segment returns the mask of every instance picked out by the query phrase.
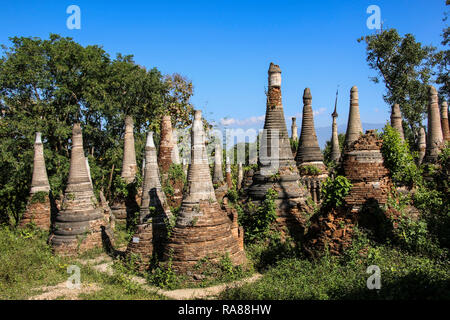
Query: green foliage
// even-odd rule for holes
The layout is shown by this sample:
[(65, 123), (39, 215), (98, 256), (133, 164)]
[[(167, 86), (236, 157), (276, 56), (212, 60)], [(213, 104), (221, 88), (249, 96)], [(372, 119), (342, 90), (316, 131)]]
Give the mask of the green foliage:
[(411, 34), (406, 34), (401, 37), (395, 29), (387, 29), (375, 34), (360, 38), (358, 42), (364, 41), (366, 44), (366, 59), (370, 68), (377, 71), (378, 75), (372, 78), (373, 82), (378, 83), (381, 79), (384, 83), (387, 90), (383, 98), (390, 107), (396, 103), (400, 105), (402, 115), (405, 121), (404, 130), (406, 140), (413, 146), (423, 120), (426, 114), (428, 102), (428, 87), (435, 63), (434, 54), (435, 48), (431, 46), (422, 46), (421, 42), (416, 42), (415, 37)]
[(389, 170), (392, 179), (395, 183), (412, 187), (422, 183), (421, 173), (414, 160), (414, 158), (410, 152), (409, 147), (407, 142), (402, 142), (399, 132), (387, 124), (384, 129), (383, 136), (382, 134), (383, 144), (381, 150), (384, 160), (384, 164)]
[(156, 285), (162, 288), (173, 289), (177, 288), (180, 284), (182, 279), (178, 276), (173, 269), (172, 263), (173, 265), (171, 254), (169, 254), (170, 257), (168, 261), (164, 263), (159, 263), (154, 259), (151, 268), (151, 272), (147, 276), (147, 280), (151, 283)]
[(41, 203), (45, 203), (47, 198), (49, 195), (49, 193), (44, 191), (41, 191), (34, 193), (30, 200), (31, 203), (37, 203), (37, 202)]
[(24, 209), (30, 188), (34, 138), (36, 130), (42, 133), (47, 171), (52, 192), (56, 198), (61, 196), (66, 186), (70, 162), (70, 141), (73, 124), (78, 120), (82, 126), (85, 152), (88, 156), (95, 193), (103, 189), (108, 200), (114, 200), (116, 186), (120, 195), (126, 195), (125, 186), (116, 179), (120, 175), (123, 153), (124, 117), (129, 114), (134, 118), (135, 142), (138, 168), (142, 162), (146, 131), (150, 128), (158, 132), (162, 116), (169, 110), (176, 128), (189, 125), (193, 108), (189, 101), (193, 92), (192, 83), (180, 75), (164, 76), (156, 69), (147, 70), (135, 63), (132, 56), (118, 54), (114, 60), (99, 46), (82, 46), (71, 39), (50, 33), (49, 39), (11, 37), (12, 47), (3, 47), (0, 63), (0, 222), (16, 225)]
[(300, 173), (304, 175), (319, 175), (321, 172), (322, 171), (318, 168), (312, 165), (305, 165), (307, 166), (302, 166), (300, 169)]
[(234, 188), (228, 190), (226, 195), (230, 202), (232, 203), (236, 203), (238, 201), (239, 197), (239, 195), (236, 189)]
[(269, 189), (266, 194), (265, 198), (260, 206), (256, 206), (249, 202), (245, 209), (238, 207), (239, 223), (244, 227), (245, 233), (245, 241), (250, 242), (254, 240), (260, 240), (265, 239), (271, 234), (271, 224), (275, 221), (277, 216), (276, 211), (276, 206), (275, 201), (279, 195), (274, 189)]
[(350, 191), (352, 187), (351, 183), (346, 177), (342, 176), (337, 176), (333, 179), (329, 176), (322, 185), (321, 191), (322, 201), (322, 207), (335, 208), (339, 207), (344, 204), (344, 199)]
[(293, 153), (297, 153), (296, 152), (298, 148), (299, 140), (297, 139), (290, 138), (290, 143), (291, 149)]

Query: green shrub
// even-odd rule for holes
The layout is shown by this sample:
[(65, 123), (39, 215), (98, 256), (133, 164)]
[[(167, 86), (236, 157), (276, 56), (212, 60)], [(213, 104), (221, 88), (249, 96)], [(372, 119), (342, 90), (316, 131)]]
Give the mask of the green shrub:
[(318, 168), (312, 165), (305, 165), (307, 166), (302, 166), (300, 169), (300, 173), (304, 175), (319, 175), (321, 172), (322, 171)]
[(329, 176), (322, 185), (321, 191), (322, 201), (322, 207), (331, 207), (335, 208), (340, 206), (344, 204), (344, 199), (350, 191), (352, 187), (351, 183), (346, 177), (342, 176), (337, 176), (333, 179)]
[(385, 125), (383, 135), (382, 133), (383, 144), (381, 150), (383, 157), (385, 166), (389, 169), (392, 180), (396, 183), (412, 187), (416, 185), (420, 185), (422, 183), (421, 172), (417, 166), (411, 153), (407, 142), (401, 140), (399, 132), (389, 125)]

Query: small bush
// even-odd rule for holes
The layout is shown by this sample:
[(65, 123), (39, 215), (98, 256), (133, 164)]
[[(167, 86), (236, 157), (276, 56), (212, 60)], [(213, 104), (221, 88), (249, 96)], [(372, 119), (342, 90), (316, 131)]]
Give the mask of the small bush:
[(330, 176), (322, 185), (321, 191), (322, 201), (322, 207), (331, 207), (335, 208), (339, 207), (344, 204), (344, 199), (350, 191), (352, 186), (351, 182), (344, 176), (338, 176), (333, 180)]

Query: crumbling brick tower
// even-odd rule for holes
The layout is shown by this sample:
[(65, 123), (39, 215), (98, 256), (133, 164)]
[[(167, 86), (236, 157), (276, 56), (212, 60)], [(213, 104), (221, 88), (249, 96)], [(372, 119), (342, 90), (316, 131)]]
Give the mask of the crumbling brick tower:
[(215, 188), (216, 199), (220, 202), (226, 194), (228, 190), (228, 185), (224, 179), (223, 170), (223, 154), (222, 139), (220, 136), (216, 136), (214, 140), (214, 146), (215, 150), (214, 155), (213, 181)]
[(441, 124), (443, 135), (443, 140), (446, 142), (450, 141), (449, 118), (448, 120), (448, 105), (447, 101), (443, 101), (441, 105)]
[[(31, 185), (30, 196), (25, 212), (20, 222), (20, 226), (23, 227), (33, 222), (38, 227), (44, 230), (50, 230), (52, 208), (50, 200), (50, 187), (45, 164), (43, 145), (40, 132), (36, 132), (36, 137), (34, 145), (34, 153), (33, 172)], [(42, 196), (38, 197), (40, 193)]]
[(252, 184), (248, 189), (248, 196), (250, 200), (258, 204), (264, 199), (267, 193), (268, 189), (273, 189), (278, 193), (277, 206), (277, 224), (280, 229), (287, 227), (292, 235), (297, 236), (302, 236), (304, 229), (304, 219), (303, 212), (311, 210), (306, 204), (306, 200), (308, 196), (307, 190), (298, 183), (300, 178), (291, 148), (285, 120), (282, 102), (281, 87), (281, 71), (279, 66), (271, 63), (268, 72), (268, 85), (267, 102), (264, 129), (260, 141), (260, 146), (258, 164), (258, 169), (254, 174), (252, 178)]
[(401, 140), (404, 141), (404, 135), (402, 123), (402, 116), (399, 105), (398, 104), (394, 104), (391, 111), (391, 127), (395, 129), (399, 132)]
[[(302, 125), (300, 138), (296, 158), (297, 165), (299, 170), (302, 183), (304, 184), (310, 193), (314, 202), (319, 203), (320, 201), (320, 190), (322, 182), (329, 176), (325, 165), (323, 161), (323, 155), (319, 147), (314, 125), (312, 106), (312, 96), (309, 88), (305, 88), (303, 96), (303, 101), (304, 105), (303, 110)], [(307, 170), (309, 166), (317, 169), (318, 173)]]
[(422, 164), (425, 156), (426, 150), (426, 133), (424, 128), (422, 126), (419, 131), (419, 137), (418, 146), (419, 152), (418, 163), (419, 165)]
[(436, 89), (430, 85), (429, 90), (428, 120), (428, 129), (427, 127), (428, 134), (427, 141), (426, 152), (424, 160), (425, 163), (432, 163), (436, 162), (441, 149), (443, 146), (443, 137), (441, 125), (440, 113), (438, 103), (438, 97)]
[(172, 266), (179, 274), (185, 274), (193, 269), (194, 265), (203, 258), (208, 257), (213, 260), (219, 259), (223, 255), (228, 253), (234, 265), (245, 263), (246, 259), (243, 247), (243, 231), (239, 232), (237, 217), (229, 217), (226, 212), (222, 211), (215, 197), (205, 146), (205, 136), (201, 116), (201, 111), (196, 110), (191, 135), (191, 161), (188, 171), (188, 190), (184, 195), (180, 211), (167, 246), (164, 252), (164, 260), (172, 259)]
[(381, 152), (382, 140), (378, 138), (374, 130), (368, 130), (365, 135), (361, 136), (344, 149), (343, 158), (343, 168), (345, 176), (351, 181), (352, 187), (349, 193), (345, 198), (345, 205), (338, 208), (322, 208), (321, 212), (312, 217), (305, 247), (310, 254), (315, 255), (323, 251), (327, 246), (331, 253), (337, 254), (351, 244), (354, 227), (358, 225), (370, 229), (376, 233), (383, 229), (386, 217), (380, 208), (387, 203), (392, 187), (388, 169), (384, 167), (383, 158)]
[[(170, 115), (165, 115), (162, 120), (161, 125), (161, 137), (159, 149), (158, 159), (158, 163), (161, 169), (161, 173), (163, 181), (167, 181), (169, 170), (172, 164), (180, 164), (179, 150), (178, 149), (176, 134), (172, 128), (171, 118)], [(183, 181), (171, 182), (173, 189), (173, 194), (168, 197), (168, 202), (170, 206), (175, 207), (179, 207), (181, 203), (182, 199)]]
[(82, 133), (80, 124), (76, 123), (73, 128), (71, 156), (68, 183), (65, 192), (61, 208), (56, 217), (52, 232), (49, 241), (55, 253), (63, 255), (70, 255), (80, 253), (89, 249), (102, 246), (102, 229), (109, 228), (108, 223), (105, 219), (103, 209), (98, 203), (93, 191), (93, 187), (90, 181), (83, 149)]
[(135, 254), (139, 255), (144, 266), (149, 260), (154, 252), (160, 256), (162, 256), (163, 246), (167, 236), (167, 224), (172, 214), (167, 203), (166, 196), (162, 190), (156, 152), (153, 137), (153, 132), (148, 132), (145, 150), (145, 162), (142, 193), (142, 202), (139, 217), (139, 222), (136, 227), (134, 235), (127, 248), (127, 254)]
[[(130, 116), (126, 116), (125, 119), (124, 148), (121, 177), (128, 185), (133, 182), (135, 178), (137, 170), (134, 136), (134, 129), (133, 118)], [(111, 206), (111, 210), (117, 222), (123, 223), (129, 221), (139, 209), (137, 197), (132, 195), (125, 199), (120, 198), (115, 200)]]
[(297, 141), (298, 139), (298, 128), (296, 122), (296, 117), (292, 117), (291, 132), (291, 137), (293, 141)]

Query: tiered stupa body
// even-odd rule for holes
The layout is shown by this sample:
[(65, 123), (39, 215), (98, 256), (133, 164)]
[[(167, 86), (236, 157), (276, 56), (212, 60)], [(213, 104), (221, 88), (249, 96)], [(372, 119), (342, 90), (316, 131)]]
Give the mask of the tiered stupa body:
[(72, 144), (69, 175), (68, 181), (60, 211), (56, 217), (50, 242), (55, 252), (69, 255), (74, 254), (98, 247), (102, 247), (102, 228), (109, 227), (107, 222), (104, 216), (103, 209), (98, 203), (93, 191), (93, 187), (90, 181), (83, 149), (82, 133), (80, 124), (78, 123), (73, 126)]
[(340, 149), (338, 132), (337, 119), (338, 115), (337, 110), (337, 105), (338, 91), (336, 94), (335, 106), (334, 110), (332, 114), (332, 127), (331, 148), (331, 160), (335, 162), (335, 163), (339, 163), (341, 155), (341, 151)]
[[(30, 223), (34, 224), (38, 227), (44, 230), (50, 230), (51, 220), (50, 187), (45, 164), (43, 145), (40, 132), (36, 132), (36, 137), (34, 145), (34, 154), (33, 171), (30, 194), (30, 198), (27, 205), (26, 210), (20, 222), (21, 227), (25, 226)], [(42, 195), (40, 198), (38, 193)]]
[(308, 193), (304, 188), (299, 185), (300, 178), (294, 157), (292, 153), (283, 110), (281, 91), (281, 72), (280, 67), (271, 63), (269, 69), (267, 103), (264, 129), (260, 138), (260, 144), (258, 170), (252, 177), (252, 184), (248, 190), (248, 195), (251, 200), (258, 203), (264, 199), (269, 189), (275, 190), (278, 194), (277, 204), (278, 224), (281, 227), (287, 226), (294, 234), (300, 234), (302, 227), (302, 212), (306, 209), (305, 203)]
[(346, 133), (344, 146), (348, 146), (354, 141), (356, 141), (363, 132), (360, 118), (359, 105), (359, 99), (358, 90), (356, 86), (352, 86), (350, 94), (350, 107)]
[(430, 85), (429, 90), (428, 120), (428, 125), (427, 132), (428, 130), (426, 153), (425, 157), (424, 162), (428, 163), (432, 163), (436, 162), (440, 151), (443, 145), (443, 137), (441, 125), (440, 113), (438, 103), (438, 97), (436, 89)]
[(391, 111), (391, 127), (395, 129), (399, 132), (401, 140), (404, 141), (404, 135), (402, 123), (402, 117), (399, 105), (398, 104), (394, 104)]
[(450, 141), (449, 118), (448, 120), (448, 103), (445, 101), (443, 101), (441, 105), (441, 125), (443, 134), (443, 138), (446, 142)]
[(187, 271), (192, 270), (196, 263), (203, 258), (208, 257), (214, 260), (228, 253), (234, 265), (244, 263), (246, 259), (242, 244), (243, 240), (242, 228), (238, 233), (237, 217), (229, 217), (226, 212), (222, 211), (215, 197), (206, 151), (204, 130), (201, 118), (201, 111), (196, 111), (191, 134), (191, 161), (188, 171), (188, 189), (184, 195), (180, 211), (164, 254), (164, 260), (172, 259), (172, 266), (177, 272), (186, 274)]
[(142, 193), (142, 202), (139, 217), (139, 221), (132, 239), (127, 248), (127, 253), (139, 254), (142, 262), (147, 263), (150, 259), (153, 253), (157, 253), (161, 258), (164, 243), (167, 235), (167, 227), (168, 219), (172, 216), (164, 193), (162, 189), (161, 184), (156, 149), (153, 138), (153, 132), (149, 132), (147, 136), (147, 140), (145, 148), (145, 163)]
[[(303, 96), (303, 101), (304, 105), (303, 110), (302, 125), (300, 138), (296, 158), (297, 165), (299, 169), (301, 180), (311, 194), (313, 201), (317, 203), (320, 202), (320, 190), (322, 182), (329, 176), (323, 161), (323, 155), (319, 147), (314, 125), (312, 106), (312, 96), (309, 88), (305, 88)], [(318, 173), (307, 170), (309, 166), (318, 169)]]
[[(121, 178), (128, 184), (133, 182), (135, 178), (137, 170), (134, 136), (134, 129), (133, 118), (130, 116), (126, 116), (125, 119), (124, 147)], [(126, 199), (120, 198), (115, 200), (111, 206), (112, 213), (115, 217), (116, 221), (122, 223), (126, 222), (133, 217), (135, 213), (138, 210), (137, 195), (129, 195)]]

